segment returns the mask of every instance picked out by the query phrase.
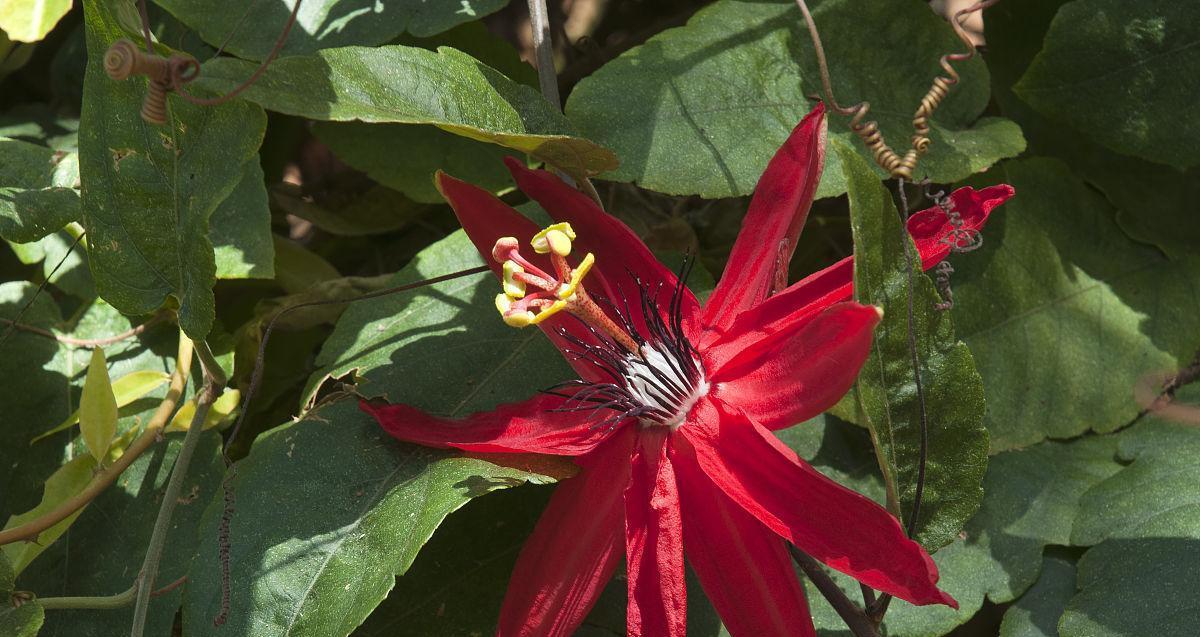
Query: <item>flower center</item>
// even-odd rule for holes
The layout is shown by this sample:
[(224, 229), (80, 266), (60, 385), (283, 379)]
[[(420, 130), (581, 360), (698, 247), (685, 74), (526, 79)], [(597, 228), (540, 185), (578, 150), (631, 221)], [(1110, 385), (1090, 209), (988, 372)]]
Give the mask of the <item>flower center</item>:
[[(568, 399), (556, 411), (589, 411), (596, 414), (595, 428), (613, 428), (630, 419), (635, 419), (643, 426), (665, 426), (674, 431), (684, 422), (689, 411), (709, 389), (698, 353), (683, 334), (682, 305), (685, 282), (694, 261), (686, 258), (667, 306), (660, 307), (661, 284), (652, 288), (634, 277), (639, 293), (640, 322), (636, 322), (628, 299), (621, 298), (622, 307), (605, 297), (592, 297), (583, 286), (583, 278), (596, 260), (589, 252), (577, 267), (572, 267), (567, 261), (575, 235), (569, 224), (559, 223), (541, 231), (531, 243), (537, 253), (549, 254), (555, 274), (548, 274), (520, 256), (516, 239), (508, 236), (497, 241), (492, 257), (503, 264), (504, 293), (497, 296), (496, 305), (506, 323), (515, 327), (537, 324), (564, 309), (587, 329), (584, 336), (558, 327), (556, 331), (566, 343), (565, 352), (589, 363), (606, 379), (598, 382), (573, 379), (545, 391)], [(540, 290), (529, 294), (530, 287)]]

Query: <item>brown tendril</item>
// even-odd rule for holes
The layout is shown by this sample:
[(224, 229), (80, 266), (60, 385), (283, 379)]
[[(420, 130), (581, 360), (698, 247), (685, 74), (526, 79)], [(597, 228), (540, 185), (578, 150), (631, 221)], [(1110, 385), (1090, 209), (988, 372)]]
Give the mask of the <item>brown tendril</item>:
[(270, 53), (247, 79), (226, 94), (211, 98), (196, 97), (186, 90), (185, 85), (195, 80), (200, 75), (200, 64), (194, 57), (180, 53), (173, 53), (167, 58), (154, 53), (145, 8), (145, 0), (138, 0), (142, 17), (146, 51), (139, 50), (130, 40), (122, 38), (113, 43), (106, 52), (103, 61), (106, 73), (114, 80), (121, 81), (133, 76), (145, 75), (149, 81), (141, 112), (142, 120), (154, 125), (162, 125), (166, 123), (168, 93), (174, 92), (183, 99), (200, 106), (216, 106), (231, 100), (254, 84), (261, 76), (281, 51), (296, 20), (302, 0), (297, 0)]
[(966, 61), (974, 57), (977, 50), (960, 23), (965, 16), (993, 5), (1001, 0), (983, 0), (956, 13), (950, 21), (955, 33), (968, 49), (966, 53), (953, 53), (944, 55), (938, 60), (946, 75), (935, 77), (930, 88), (922, 98), (913, 118), (914, 132), (911, 147), (901, 156), (887, 144), (876, 121), (864, 121), (871, 107), (866, 101), (847, 107), (840, 106), (834, 97), (826, 58), (817, 28), (805, 0), (796, 0), (806, 22), (817, 59), (825, 101), (830, 108), (841, 115), (851, 117), (850, 128), (862, 141), (871, 153), (874, 161), (892, 177), (911, 181), (918, 161), (928, 150), (931, 145), (929, 119), (948, 93), (951, 87), (959, 82), (959, 76), (950, 62)]

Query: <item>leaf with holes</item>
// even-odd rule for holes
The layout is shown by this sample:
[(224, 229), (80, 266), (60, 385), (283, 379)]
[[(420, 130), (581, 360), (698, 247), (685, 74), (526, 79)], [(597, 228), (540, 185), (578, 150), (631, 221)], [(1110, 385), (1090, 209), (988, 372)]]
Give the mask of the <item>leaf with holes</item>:
[(243, 167), (261, 144), (266, 117), (258, 107), (238, 99), (219, 106), (196, 106), (171, 97), (167, 124), (161, 127), (148, 124), (139, 117), (147, 82), (138, 77), (119, 82), (109, 79), (103, 68), (103, 56), (110, 43), (127, 35), (106, 2), (84, 1), (88, 57), (80, 131), (80, 175), (84, 185), (81, 202), (92, 271), (100, 295), (121, 311), (139, 315), (156, 309), (171, 295), (180, 299), (179, 323), (191, 338), (203, 338), (210, 331), (215, 315), (212, 289), (217, 271), (209, 237), (209, 218), (217, 207), (243, 180)]

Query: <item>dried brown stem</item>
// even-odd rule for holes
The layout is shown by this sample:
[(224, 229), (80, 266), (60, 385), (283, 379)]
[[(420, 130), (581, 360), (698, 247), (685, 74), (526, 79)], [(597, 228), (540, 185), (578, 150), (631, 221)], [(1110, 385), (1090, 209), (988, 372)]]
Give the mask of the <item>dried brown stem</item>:
[(102, 347), (138, 336), (154, 325), (161, 321), (165, 316), (164, 314), (156, 314), (145, 322), (121, 333), (110, 336), (91, 339), (84, 339), (56, 334), (50, 330), (30, 325), (18, 323), (10, 319), (0, 318), (0, 323), (7, 324), (16, 330), (34, 334), (55, 340), (62, 344), (75, 347), (88, 348)]

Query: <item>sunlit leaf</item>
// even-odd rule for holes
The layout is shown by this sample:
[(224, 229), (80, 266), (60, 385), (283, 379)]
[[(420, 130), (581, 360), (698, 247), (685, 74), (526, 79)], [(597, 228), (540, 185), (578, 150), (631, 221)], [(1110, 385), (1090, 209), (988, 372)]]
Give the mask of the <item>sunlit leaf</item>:
[(103, 462), (116, 432), (116, 423), (118, 416), (118, 405), (109, 376), (103, 349), (98, 347), (93, 349), (80, 401), (79, 418), (81, 433), (89, 451), (99, 464)]
[[(170, 378), (168, 373), (152, 370), (138, 370), (125, 375), (118, 378), (111, 383), (111, 392), (118, 408), (124, 407), (141, 398), (162, 385)], [(80, 421), (80, 410), (76, 410), (64, 421), (55, 427), (33, 438), (31, 443), (47, 438), (53, 434), (71, 427)], [(95, 351), (100, 351), (98, 347)]]

